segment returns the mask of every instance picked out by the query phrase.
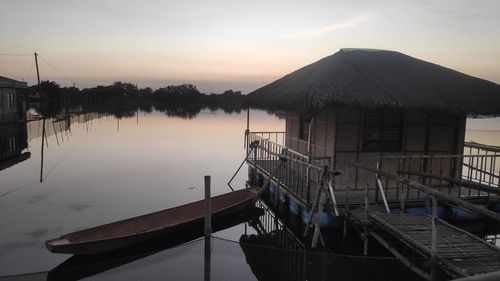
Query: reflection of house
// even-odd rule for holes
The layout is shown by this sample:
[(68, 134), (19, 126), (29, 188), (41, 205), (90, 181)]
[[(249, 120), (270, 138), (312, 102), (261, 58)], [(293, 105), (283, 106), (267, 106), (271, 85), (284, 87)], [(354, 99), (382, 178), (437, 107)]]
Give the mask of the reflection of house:
[[(402, 275), (406, 281), (422, 279), (408, 270), (395, 259), (385, 258), (369, 258), (359, 255), (359, 249), (351, 242), (340, 242), (333, 239), (327, 243), (336, 251), (312, 251), (304, 241), (302, 234), (287, 221), (283, 221), (276, 213), (265, 204), (259, 201), (256, 205), (264, 210), (263, 215), (250, 221), (249, 225), (253, 227), (257, 234), (246, 234), (241, 236), (239, 241), (247, 262), (257, 279), (261, 281), (276, 280), (301, 281), (340, 280), (400, 280)], [(355, 268), (360, 270), (352, 270)]]
[(26, 111), (25, 92), (26, 94), (27, 83), (18, 81), (0, 76), (0, 169), (2, 169), (24, 160), (29, 157), (29, 153), (22, 153), (23, 149), (27, 148), (27, 137), (25, 117)]

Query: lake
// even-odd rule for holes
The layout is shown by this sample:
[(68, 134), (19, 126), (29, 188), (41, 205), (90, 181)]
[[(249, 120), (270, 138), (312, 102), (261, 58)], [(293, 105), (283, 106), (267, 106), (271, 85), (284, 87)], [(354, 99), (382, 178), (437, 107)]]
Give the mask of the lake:
[[(203, 199), (203, 177), (209, 174), (212, 178), (212, 195), (230, 192), (227, 183), (245, 157), (244, 140), (246, 125), (246, 111), (228, 113), (221, 110), (204, 109), (197, 113), (152, 111), (134, 111), (117, 114), (99, 113), (89, 113), (72, 116), (70, 120), (47, 119), (45, 123), (47, 134), (44, 144), (42, 182), (40, 182), (42, 135), (42, 120), (34, 120), (27, 124), (27, 149), (31, 154), (28, 159), (0, 171), (0, 276), (49, 271), (67, 259), (67, 255), (52, 254), (45, 249), (44, 241), (69, 232), (164, 209)], [(195, 280), (202, 277), (203, 247), (201, 239), (154, 255), (120, 268), (90, 278), (118, 279), (127, 276), (134, 279), (168, 276), (181, 268), (188, 271), (191, 267), (196, 268), (176, 280)], [(256, 280), (238, 243), (244, 226), (240, 225), (216, 234), (220, 239), (214, 241), (214, 264), (219, 265), (212, 276), (233, 280)], [(500, 146), (500, 123), (498, 118), (469, 120), (466, 139)], [(250, 110), (250, 129), (261, 131), (284, 131), (285, 121), (276, 114), (260, 110)], [(244, 167), (231, 184), (236, 189), (244, 188), (248, 170)]]

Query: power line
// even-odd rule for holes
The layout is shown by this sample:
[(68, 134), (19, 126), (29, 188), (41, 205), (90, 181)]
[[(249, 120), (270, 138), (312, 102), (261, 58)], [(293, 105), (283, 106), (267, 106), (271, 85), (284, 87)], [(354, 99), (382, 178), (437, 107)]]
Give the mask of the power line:
[(6, 53), (0, 53), (0, 56), (33, 56), (33, 54), (22, 54)]
[(59, 74), (65, 78), (69, 81), (75, 84), (76, 85), (80, 85), (80, 84), (75, 82), (74, 80), (70, 78), (66, 75), (60, 71), (58, 70), (53, 66), (43, 57), (39, 54), (37, 55), (50, 67)]
[(33, 71), (35, 64), (35, 63), (34, 61), (29, 72), (23, 79), (24, 82), (29, 76), (30, 76)]

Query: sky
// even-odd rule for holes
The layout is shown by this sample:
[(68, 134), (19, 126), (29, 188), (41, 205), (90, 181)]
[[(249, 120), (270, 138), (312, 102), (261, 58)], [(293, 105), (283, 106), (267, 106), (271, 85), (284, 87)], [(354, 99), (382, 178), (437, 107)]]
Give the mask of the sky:
[(109, 84), (115, 81), (135, 82), (139, 86), (156, 88), (172, 84), (193, 83), (203, 92), (221, 92), (227, 89), (240, 90), (246, 94), (297, 69), (334, 53), (343, 48), (370, 48), (394, 50), (500, 84), (500, 0), (445, 0), (433, 1), (387, 0), (365, 1), (356, 0), (298, 1), (223, 0), (201, 1), (184, 0), (180, 1), (92, 0), (83, 1), (63, 0), (46, 1), (32, 0), (0, 0), (0, 75), (34, 84), (36, 77), (33, 67), (34, 56), (8, 56), (4, 54), (40, 54), (40, 70), (42, 80), (54, 80), (62, 85), (72, 85), (75, 81), (77, 88)]

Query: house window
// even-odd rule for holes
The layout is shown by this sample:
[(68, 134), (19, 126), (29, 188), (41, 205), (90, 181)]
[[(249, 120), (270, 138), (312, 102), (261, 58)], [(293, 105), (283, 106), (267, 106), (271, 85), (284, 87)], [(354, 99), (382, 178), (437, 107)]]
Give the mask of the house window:
[(15, 104), (15, 98), (13, 93), (7, 93), (7, 108), (9, 109), (13, 109)]
[(300, 119), (300, 124), (299, 139), (306, 141), (308, 141), (309, 129), (309, 123), (307, 119), (301, 116)]
[(16, 138), (14, 137), (9, 137), (9, 152), (15, 152), (16, 150)]
[(363, 142), (363, 150), (368, 151), (401, 151), (402, 133), (402, 114), (398, 112), (365, 112), (364, 119)]
[(10, 109), (11, 107), (11, 94), (9, 93), (8, 92), (6, 96), (7, 98), (7, 109)]

